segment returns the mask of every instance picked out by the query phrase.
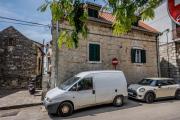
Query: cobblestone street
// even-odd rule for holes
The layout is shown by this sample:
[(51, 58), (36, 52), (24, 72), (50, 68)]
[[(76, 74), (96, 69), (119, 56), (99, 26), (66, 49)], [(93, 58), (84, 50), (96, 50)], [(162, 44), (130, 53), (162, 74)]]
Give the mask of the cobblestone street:
[(166, 100), (156, 102), (152, 104), (148, 104), (136, 101), (129, 100), (128, 104), (123, 107), (117, 108), (110, 105), (106, 105), (79, 110), (75, 112), (72, 116), (63, 118), (61, 117), (53, 116), (49, 116), (43, 106), (39, 105), (39, 106), (23, 108), (19, 109), (5, 110), (1, 110), (0, 113), (0, 120), (58, 120), (60, 119), (73, 120), (121, 120), (169, 120), (180, 120), (180, 113), (179, 115), (180, 107), (180, 101), (174, 100), (170, 100), (164, 101)]

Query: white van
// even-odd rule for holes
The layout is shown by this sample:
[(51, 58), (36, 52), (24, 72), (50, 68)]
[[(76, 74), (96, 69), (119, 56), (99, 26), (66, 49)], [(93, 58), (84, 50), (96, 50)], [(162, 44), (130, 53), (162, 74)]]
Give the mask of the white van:
[(127, 90), (127, 84), (126, 79), (122, 71), (116, 71), (110, 70), (112, 71), (93, 71), (83, 72), (76, 75), (65, 82), (58, 87), (55, 88), (47, 92), (47, 93), (43, 102), (49, 114), (50, 113), (56, 113), (61, 116), (67, 116), (72, 114), (73, 110), (75, 110), (86, 107), (96, 105), (102, 104), (113, 103), (114, 106), (122, 106), (127, 100), (128, 93)]

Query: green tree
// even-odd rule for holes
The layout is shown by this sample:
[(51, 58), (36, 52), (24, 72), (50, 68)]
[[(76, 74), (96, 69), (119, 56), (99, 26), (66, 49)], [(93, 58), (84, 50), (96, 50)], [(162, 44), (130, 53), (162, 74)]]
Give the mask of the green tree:
[[(82, 1), (84, 0), (53, 0), (51, 1), (45, 0), (45, 3), (40, 6), (39, 9), (42, 12), (46, 11), (47, 7), (50, 7), (51, 12), (53, 21), (58, 21), (62, 24), (65, 20), (72, 27), (72, 31), (70, 31), (63, 29), (62, 28), (61, 33), (59, 36), (58, 42), (58, 46), (61, 47), (64, 42), (68, 48), (77, 47), (78, 47), (79, 34), (81, 34), (83, 38), (87, 38), (88, 30), (87, 25), (88, 15), (86, 6)], [(105, 5), (102, 9), (102, 11), (106, 9), (110, 9), (115, 17), (115, 19), (112, 26), (113, 28), (113, 33), (116, 35), (120, 35), (129, 31), (134, 23), (135, 23), (140, 19), (145, 20), (149, 19), (153, 19), (154, 15), (154, 9), (159, 5), (162, 0), (102, 0), (106, 3)]]

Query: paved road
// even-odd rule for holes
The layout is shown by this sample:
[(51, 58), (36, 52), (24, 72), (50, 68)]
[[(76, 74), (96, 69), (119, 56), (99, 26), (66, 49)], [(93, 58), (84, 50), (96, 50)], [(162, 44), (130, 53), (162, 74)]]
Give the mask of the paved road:
[(0, 120), (61, 120), (111, 120), (180, 120), (180, 101), (176, 100), (173, 100), (159, 101), (152, 104), (148, 104), (140, 102), (130, 100), (126, 106), (120, 108), (114, 107), (110, 105), (106, 105), (79, 110), (75, 112), (72, 116), (64, 118), (55, 116), (49, 116), (43, 106), (30, 107), (19, 109), (5, 110), (1, 110), (0, 113)]

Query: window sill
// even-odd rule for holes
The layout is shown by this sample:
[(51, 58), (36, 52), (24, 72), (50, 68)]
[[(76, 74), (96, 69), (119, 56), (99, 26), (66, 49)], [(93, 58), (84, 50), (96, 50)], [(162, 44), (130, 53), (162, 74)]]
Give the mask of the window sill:
[(138, 66), (142, 66), (147, 63), (131, 63)]
[(93, 64), (101, 64), (103, 62), (101, 61), (88, 61), (88, 63)]

